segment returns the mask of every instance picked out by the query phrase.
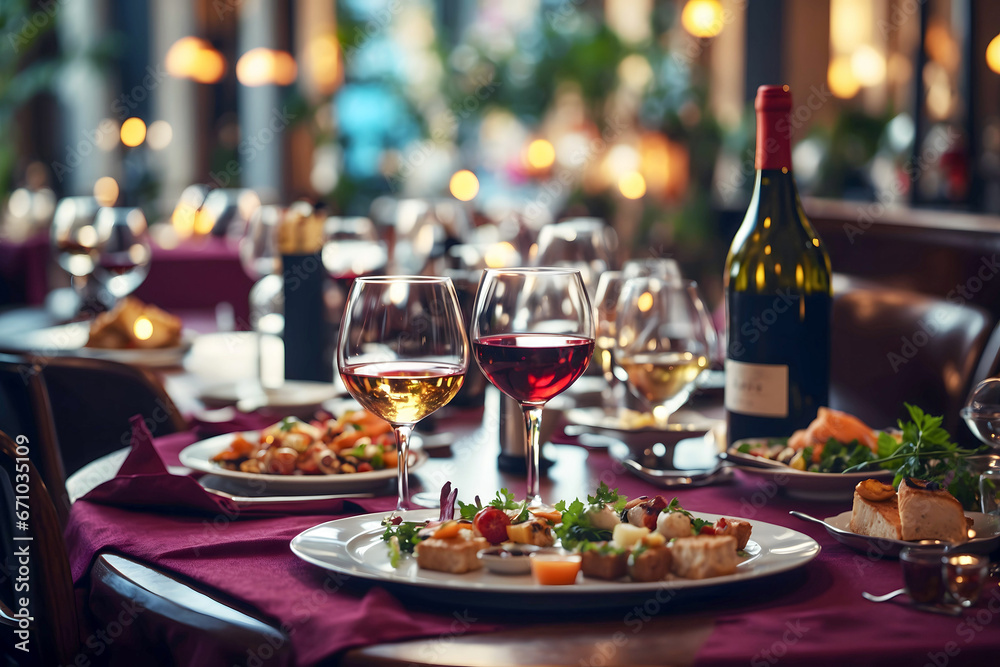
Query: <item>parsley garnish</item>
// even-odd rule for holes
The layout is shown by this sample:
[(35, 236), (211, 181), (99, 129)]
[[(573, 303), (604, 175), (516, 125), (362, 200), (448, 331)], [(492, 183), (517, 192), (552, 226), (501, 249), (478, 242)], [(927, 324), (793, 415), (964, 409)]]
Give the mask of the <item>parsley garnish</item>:
[[(891, 435), (881, 433), (878, 440), (878, 458), (869, 462), (895, 471), (893, 486), (897, 487), (905, 476), (941, 484), (968, 510), (979, 509), (978, 477), (974, 472), (969, 457), (989, 450), (985, 447), (971, 450), (960, 448), (941, 426), (943, 417), (929, 415), (916, 406), (905, 404), (910, 416), (910, 422), (897, 421), (903, 436), (900, 444)], [(844, 472), (856, 472), (863, 464), (850, 467)]]
[(288, 432), (300, 421), (293, 417), (286, 417), (281, 420), (279, 427), (279, 431), (284, 432)]
[(398, 565), (400, 553), (412, 553), (416, 545), (423, 540), (418, 537), (418, 532), (426, 526), (426, 522), (416, 522), (402, 521), (394, 524), (392, 516), (384, 518), (381, 524), (386, 527), (381, 539), (389, 543), (390, 553), (390, 562), (394, 568)]
[(603, 481), (594, 496), (588, 496), (586, 505), (578, 498), (567, 505), (565, 500), (556, 503), (555, 508), (562, 514), (561, 521), (554, 529), (564, 548), (573, 549), (584, 543), (610, 540), (613, 531), (594, 527), (590, 518), (590, 511), (601, 511), (606, 505), (610, 505), (616, 513), (620, 513), (628, 501), (627, 497), (619, 494), (617, 489), (610, 489)]

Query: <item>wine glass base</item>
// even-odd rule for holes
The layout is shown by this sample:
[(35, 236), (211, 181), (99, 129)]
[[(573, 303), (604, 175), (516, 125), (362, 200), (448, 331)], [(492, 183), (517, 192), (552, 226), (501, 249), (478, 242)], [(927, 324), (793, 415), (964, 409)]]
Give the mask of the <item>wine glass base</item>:
[(433, 508), (440, 508), (440, 499), (439, 495), (429, 492), (420, 492), (413, 494), (410, 498), (410, 504), (412, 507)]

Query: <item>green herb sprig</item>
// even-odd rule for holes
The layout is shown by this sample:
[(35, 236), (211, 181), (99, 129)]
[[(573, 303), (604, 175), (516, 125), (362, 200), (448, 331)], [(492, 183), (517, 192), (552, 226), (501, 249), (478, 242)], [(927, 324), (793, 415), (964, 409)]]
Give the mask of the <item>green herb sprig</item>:
[[(502, 488), (497, 493), (495, 498), (485, 506), (495, 507), (511, 514), (511, 523), (516, 524), (527, 520), (528, 516), (527, 501), (516, 501), (514, 494), (506, 488)], [(472, 520), (484, 506), (477, 495), (474, 503), (465, 503), (458, 501), (459, 512), (462, 519)], [(516, 511), (516, 516), (512, 513)]]
[(602, 510), (606, 505), (610, 505), (616, 513), (620, 513), (628, 502), (628, 498), (618, 493), (618, 489), (611, 489), (603, 481), (594, 496), (587, 496), (587, 503), (577, 499), (568, 504), (563, 500), (556, 503), (555, 508), (562, 514), (561, 521), (554, 529), (564, 548), (573, 549), (585, 543), (611, 540), (612, 531), (595, 527), (590, 518), (591, 511)]
[(883, 432), (878, 437), (878, 457), (865, 464), (849, 467), (843, 472), (856, 472), (869, 465), (877, 465), (895, 470), (893, 485), (897, 487), (905, 476), (938, 483), (945, 488), (969, 511), (979, 509), (978, 476), (975, 472), (970, 457), (984, 452), (988, 448), (964, 449), (952, 441), (948, 432), (941, 427), (942, 417), (929, 415), (917, 406), (905, 404), (910, 417), (909, 422), (897, 421), (903, 434), (899, 444), (893, 436)]

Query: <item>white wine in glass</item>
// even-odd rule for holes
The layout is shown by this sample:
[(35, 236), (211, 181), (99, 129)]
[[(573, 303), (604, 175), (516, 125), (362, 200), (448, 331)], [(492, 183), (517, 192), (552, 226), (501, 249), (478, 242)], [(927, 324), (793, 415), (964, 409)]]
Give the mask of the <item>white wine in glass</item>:
[(398, 494), (397, 509), (411, 509), (408, 480), (409, 439), (415, 424), (451, 401), (462, 386), (469, 361), (468, 344), (456, 293), (451, 279), (444, 277), (404, 276), (357, 277), (351, 288), (341, 327), (337, 356), (337, 362), (341, 377), (349, 392), (365, 409), (390, 423), (396, 435), (398, 454)]

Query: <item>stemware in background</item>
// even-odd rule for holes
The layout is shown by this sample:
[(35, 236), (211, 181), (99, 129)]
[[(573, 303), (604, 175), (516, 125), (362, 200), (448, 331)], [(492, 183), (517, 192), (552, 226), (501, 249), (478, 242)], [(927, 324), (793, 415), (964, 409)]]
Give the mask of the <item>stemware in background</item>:
[(615, 359), (627, 376), (630, 389), (650, 405), (654, 417), (662, 428), (666, 426), (670, 415), (686, 402), (694, 388), (696, 379), (710, 364), (711, 344), (696, 289), (691, 281), (648, 277), (630, 279), (625, 284), (619, 302)]
[(98, 255), (93, 276), (116, 301), (130, 294), (143, 283), (148, 274), (152, 256), (146, 219), (141, 209), (130, 207), (103, 207), (96, 213), (95, 224), (99, 238)]
[(83, 307), (96, 300), (90, 289), (92, 285), (89, 279), (94, 271), (98, 253), (99, 237), (95, 224), (95, 219), (99, 206), (96, 198), (89, 196), (75, 196), (61, 199), (55, 209), (51, 230), (51, 245), (58, 263), (71, 277), (72, 285), (78, 296)]
[(410, 509), (408, 478), (409, 438), (416, 423), (450, 402), (462, 386), (469, 361), (468, 343), (455, 289), (449, 278), (412, 276), (359, 277), (352, 286), (342, 322), (337, 354), (337, 364), (342, 379), (349, 392), (363, 407), (391, 424), (396, 436), (398, 456), (398, 509)]
[(519, 403), (525, 418), (527, 476), (527, 499), (530, 504), (540, 504), (539, 483), (539, 428), (542, 410), (545, 403), (568, 388), (584, 373), (592, 357), (596, 333), (592, 307), (580, 270), (564, 268), (540, 267), (536, 268), (491, 269), (484, 272), (476, 297), (471, 337), (477, 361), (484, 374), (499, 390)]
[(596, 310), (596, 333), (595, 348), (604, 378), (607, 384), (602, 393), (603, 402), (606, 408), (610, 408), (616, 415), (621, 403), (621, 397), (616, 395), (616, 391), (623, 386), (615, 372), (616, 368), (613, 357), (615, 341), (617, 334), (617, 308), (622, 289), (626, 281), (622, 271), (606, 271), (601, 274), (597, 287), (595, 296)]
[(599, 275), (611, 268), (613, 254), (617, 246), (617, 236), (614, 230), (598, 218), (573, 218), (543, 227), (538, 236), (537, 251), (532, 265), (542, 267), (571, 267), (579, 270), (590, 297), (595, 298)]
[(989, 378), (979, 383), (970, 393), (965, 405), (960, 413), (973, 435), (982, 442), (996, 450), (1000, 450), (1000, 378)]
[(671, 279), (679, 280), (683, 278), (678, 262), (671, 258), (644, 258), (627, 260), (622, 267), (622, 273), (625, 279), (644, 277), (653, 277), (666, 280)]
[(283, 346), (281, 339), (284, 329), (283, 279), (281, 273), (281, 259), (277, 239), (278, 229), (284, 213), (282, 207), (268, 205), (258, 207), (252, 214), (239, 248), (240, 261), (245, 273), (256, 281), (249, 292), (250, 325), (257, 336), (257, 350), (258, 367), (256, 376), (257, 384), (250, 391), (255, 394), (263, 392), (264, 388), (282, 385), (284, 377), (283, 367), (279, 370), (275, 364), (267, 363), (272, 359), (283, 359)]
[(388, 261), (388, 251), (385, 243), (379, 239), (375, 224), (368, 217), (342, 217), (330, 216), (324, 223), (325, 240), (321, 256), (324, 267), (345, 298), (355, 278), (382, 272), (386, 269)]

